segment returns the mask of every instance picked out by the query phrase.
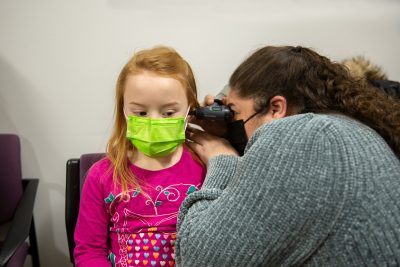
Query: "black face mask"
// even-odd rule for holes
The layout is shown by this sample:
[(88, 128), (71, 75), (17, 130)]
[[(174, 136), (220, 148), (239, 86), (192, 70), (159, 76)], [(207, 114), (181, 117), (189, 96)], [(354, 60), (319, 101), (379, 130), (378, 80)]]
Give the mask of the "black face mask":
[(246, 134), (244, 125), (251, 119), (259, 113), (260, 112), (257, 112), (252, 115), (246, 120), (245, 121), (241, 120), (232, 121), (227, 124), (227, 131), (225, 137), (238, 152), (241, 157), (244, 153), (244, 151), (248, 141), (247, 135)]

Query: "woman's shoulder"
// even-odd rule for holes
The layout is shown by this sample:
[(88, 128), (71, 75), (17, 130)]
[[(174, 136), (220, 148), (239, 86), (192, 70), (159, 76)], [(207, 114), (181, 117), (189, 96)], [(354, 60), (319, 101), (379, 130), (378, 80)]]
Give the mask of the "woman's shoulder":
[(263, 146), (275, 144), (275, 147), (282, 146), (286, 146), (293, 151), (297, 148), (300, 149), (325, 146), (329, 146), (333, 151), (346, 150), (350, 147), (353, 152), (360, 153), (380, 148), (382, 154), (391, 151), (388, 145), (380, 135), (368, 126), (348, 116), (337, 114), (321, 114), (307, 113), (287, 117), (273, 121), (259, 128), (253, 136), (249, 143), (249, 147), (256, 144)]
[(312, 125), (322, 125), (326, 123), (325, 118), (313, 113), (307, 113), (301, 114), (288, 116), (283, 118), (274, 120), (271, 122), (265, 124), (257, 129), (249, 141), (249, 145), (255, 142), (269, 142), (286, 137), (295, 136), (300, 134), (305, 131), (311, 131), (306, 127)]
[[(273, 134), (277, 132), (281, 135), (285, 133), (283, 136), (300, 135), (310, 135), (310, 133), (328, 133), (332, 132), (344, 134), (348, 132), (370, 132), (376, 137), (377, 133), (372, 129), (366, 125), (350, 117), (339, 114), (324, 114), (307, 113), (303, 114), (293, 115), (281, 119), (275, 120), (259, 128), (254, 135), (256, 137), (267, 134)], [(340, 135), (335, 135), (336, 137), (340, 137)]]

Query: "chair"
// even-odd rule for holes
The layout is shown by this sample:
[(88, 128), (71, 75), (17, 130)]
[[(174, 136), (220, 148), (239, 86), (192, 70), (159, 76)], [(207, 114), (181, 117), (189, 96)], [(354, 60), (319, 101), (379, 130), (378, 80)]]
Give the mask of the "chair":
[(92, 165), (97, 161), (104, 157), (106, 155), (103, 153), (91, 153), (89, 154), (84, 154), (79, 158), (69, 159), (66, 164), (66, 190), (65, 213), (65, 218), (67, 237), (70, 259), (71, 263), (75, 264), (74, 263), (73, 253), (75, 245), (74, 236), (75, 227), (79, 211), (80, 194), (86, 177), (87, 172)]
[(29, 253), (31, 256), (33, 267), (40, 267), (39, 261), (38, 250), (33, 213), (34, 203), (39, 180), (37, 179), (22, 179), (20, 141), (18, 136), (13, 134), (0, 134), (0, 230), (0, 266), (15, 267), (22, 267)]

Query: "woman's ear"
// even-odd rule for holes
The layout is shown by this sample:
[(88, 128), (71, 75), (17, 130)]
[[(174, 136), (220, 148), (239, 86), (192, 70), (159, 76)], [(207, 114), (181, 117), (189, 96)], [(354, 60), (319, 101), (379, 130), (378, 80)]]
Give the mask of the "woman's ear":
[(268, 123), (276, 119), (284, 118), (285, 117), (289, 115), (290, 115), (288, 111), (287, 101), (285, 97), (278, 95), (273, 97), (272, 97), (269, 103), (268, 110), (268, 112), (261, 117), (263, 123)]
[(287, 114), (288, 109), (287, 105), (287, 101), (285, 97), (281, 96), (278, 95), (271, 98), (269, 105), (269, 110), (268, 112), (272, 119), (277, 119), (285, 117)]

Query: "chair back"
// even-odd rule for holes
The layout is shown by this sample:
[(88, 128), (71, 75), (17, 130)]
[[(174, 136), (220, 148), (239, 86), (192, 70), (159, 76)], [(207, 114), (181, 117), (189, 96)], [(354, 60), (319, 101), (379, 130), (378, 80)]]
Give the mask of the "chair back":
[(0, 207), (0, 223), (6, 222), (12, 219), (16, 208), (23, 192), (21, 164), (21, 154), (19, 137), (14, 134), (0, 134), (0, 203), (4, 203)]
[(31, 256), (31, 262), (33, 267), (40, 267), (36, 233), (33, 215), (33, 211), (39, 179), (37, 178), (23, 178), (21, 165), (21, 147), (18, 135), (12, 134), (0, 134), (0, 229), (1, 235), (0, 246), (0, 266), (15, 267), (22, 267), (29, 253)]
[(74, 263), (73, 253), (74, 247), (75, 249), (74, 233), (79, 211), (80, 194), (88, 171), (93, 164), (106, 156), (104, 153), (90, 153), (81, 155), (79, 159), (76, 158), (68, 160), (66, 166), (66, 190), (65, 213), (65, 218), (67, 237), (70, 259), (71, 263)]

